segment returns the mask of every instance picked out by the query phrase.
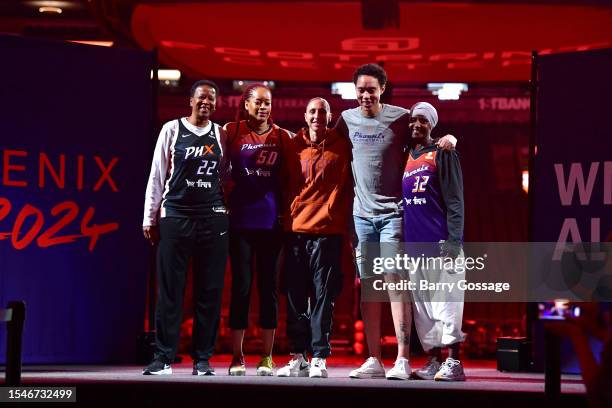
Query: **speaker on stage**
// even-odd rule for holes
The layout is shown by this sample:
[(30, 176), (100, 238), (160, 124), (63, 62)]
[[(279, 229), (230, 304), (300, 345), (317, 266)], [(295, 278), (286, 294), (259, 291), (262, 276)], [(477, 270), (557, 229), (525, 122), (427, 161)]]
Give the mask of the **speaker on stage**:
[(497, 340), (497, 367), (498, 371), (517, 372), (530, 370), (531, 360), (531, 342), (525, 337), (499, 337)]

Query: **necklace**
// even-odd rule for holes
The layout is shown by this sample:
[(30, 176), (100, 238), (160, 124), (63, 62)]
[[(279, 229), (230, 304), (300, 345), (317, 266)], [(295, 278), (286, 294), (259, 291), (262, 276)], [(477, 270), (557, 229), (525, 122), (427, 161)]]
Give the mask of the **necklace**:
[(247, 120), (246, 124), (250, 131), (254, 133), (259, 136), (260, 136), (266, 133), (270, 130), (272, 126), (269, 123), (266, 129), (264, 131), (260, 132), (257, 131), (251, 127), (248, 121)]

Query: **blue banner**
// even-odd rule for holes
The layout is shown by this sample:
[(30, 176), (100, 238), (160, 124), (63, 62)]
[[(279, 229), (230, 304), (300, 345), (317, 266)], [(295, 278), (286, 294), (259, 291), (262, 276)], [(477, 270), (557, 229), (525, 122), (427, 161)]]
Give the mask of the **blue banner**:
[[(25, 363), (101, 363), (133, 361), (136, 350), (136, 337), (142, 330), (144, 317), (148, 250), (142, 236), (141, 227), (144, 190), (150, 164), (152, 109), (151, 71), (152, 54), (138, 50), (108, 48), (7, 36), (0, 36), (3, 59), (0, 69), (3, 84), (0, 88), (0, 308), (10, 300), (26, 300), (27, 313), (24, 332), (23, 357)], [(5, 329), (0, 327), (0, 349), (5, 350)]]

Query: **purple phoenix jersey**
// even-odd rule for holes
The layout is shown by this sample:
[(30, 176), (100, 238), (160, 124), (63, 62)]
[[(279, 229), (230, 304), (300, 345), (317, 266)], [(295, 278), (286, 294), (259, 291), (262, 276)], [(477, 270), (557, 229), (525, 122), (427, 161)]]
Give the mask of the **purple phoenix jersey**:
[(453, 151), (448, 152), (437, 149), (435, 145), (411, 151), (404, 172), (402, 182), (404, 214), (404, 242), (437, 242), (448, 239), (459, 242), (463, 240), (463, 205), (462, 178), (457, 153)]
[(259, 135), (248, 128), (245, 121), (241, 121), (237, 132), (234, 123), (226, 127), (230, 141), (229, 151), (232, 169), (231, 173), (233, 185), (229, 198), (230, 216), (230, 223), (232, 228), (243, 229), (272, 229), (278, 226), (278, 220), (280, 197), (280, 186), (279, 177), (281, 154), (281, 137), (284, 130), (274, 125), (266, 132)]

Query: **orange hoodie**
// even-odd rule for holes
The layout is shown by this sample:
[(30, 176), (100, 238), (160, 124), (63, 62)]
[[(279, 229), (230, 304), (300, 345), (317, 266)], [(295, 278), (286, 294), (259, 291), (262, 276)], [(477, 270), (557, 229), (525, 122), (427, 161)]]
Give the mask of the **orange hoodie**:
[(287, 143), (283, 144), (283, 161), (284, 165), (283, 178), (283, 222), (285, 231), (318, 234), (343, 234), (347, 232), (351, 213), (353, 188), (351, 170), (351, 151), (350, 140), (329, 128), (323, 141), (316, 143), (310, 141), (307, 129), (302, 129)]

